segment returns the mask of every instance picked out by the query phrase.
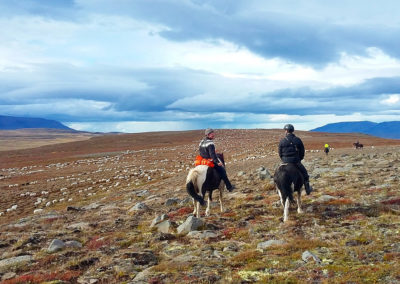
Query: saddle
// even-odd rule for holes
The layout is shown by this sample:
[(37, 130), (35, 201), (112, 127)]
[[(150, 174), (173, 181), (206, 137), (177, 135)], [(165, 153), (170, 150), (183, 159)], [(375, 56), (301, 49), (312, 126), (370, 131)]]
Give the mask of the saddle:
[(212, 159), (206, 159), (202, 157), (199, 155), (197, 155), (196, 158), (195, 162), (195, 166), (201, 165), (205, 165), (213, 168), (215, 166)]

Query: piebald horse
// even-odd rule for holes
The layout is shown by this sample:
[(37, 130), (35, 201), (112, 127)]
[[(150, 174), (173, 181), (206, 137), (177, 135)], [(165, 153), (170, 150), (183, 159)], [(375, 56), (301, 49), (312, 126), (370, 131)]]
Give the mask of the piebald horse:
[(283, 220), (285, 223), (288, 219), (290, 203), (294, 203), (293, 193), (297, 192), (297, 213), (303, 213), (303, 210), (301, 208), (301, 189), (304, 183), (304, 178), (299, 169), (293, 164), (288, 163), (280, 165), (276, 170), (274, 176), (274, 181), (277, 187), (278, 195), (279, 193), (281, 203), (284, 208)]
[[(220, 209), (222, 213), (224, 210), (222, 200), (223, 195), (223, 191), (225, 184), (215, 168), (204, 165), (199, 165), (189, 171), (186, 181), (186, 188), (188, 193), (193, 199), (194, 208), (193, 215), (199, 218), (200, 216), (200, 205), (205, 206), (205, 200), (204, 200), (206, 192), (208, 192), (208, 201), (206, 210), (205, 215), (208, 216), (210, 215), (210, 204), (212, 200), (212, 192), (217, 189), (219, 189), (219, 193)], [(217, 156), (220, 160), (225, 167), (223, 154), (217, 154)]]

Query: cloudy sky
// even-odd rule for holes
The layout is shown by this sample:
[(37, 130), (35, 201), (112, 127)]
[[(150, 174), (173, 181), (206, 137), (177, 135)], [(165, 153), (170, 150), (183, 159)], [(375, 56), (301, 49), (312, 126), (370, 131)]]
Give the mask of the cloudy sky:
[(308, 130), (331, 122), (368, 120), (376, 122), (400, 120), (400, 2), (396, 0), (339, 0), (335, 1), (313, 0), (58, 0), (0, 0), (0, 115), (52, 118), (78, 130), (133, 132), (211, 128), (282, 128), (285, 123), (293, 123), (296, 129)]

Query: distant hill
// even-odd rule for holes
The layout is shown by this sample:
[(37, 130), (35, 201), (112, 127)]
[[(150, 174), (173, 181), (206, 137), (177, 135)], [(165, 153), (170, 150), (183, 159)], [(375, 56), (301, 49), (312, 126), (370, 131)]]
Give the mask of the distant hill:
[(361, 121), (357, 122), (343, 122), (327, 124), (327, 125), (310, 130), (311, 131), (319, 132), (340, 133), (361, 133), (375, 136), (385, 138), (400, 139), (400, 121), (394, 121), (378, 123), (367, 121)]
[(17, 117), (8, 116), (4, 116), (0, 115), (0, 130), (11, 130), (29, 128), (38, 128), (61, 129), (73, 131), (75, 130), (68, 127), (57, 121), (40, 118)]

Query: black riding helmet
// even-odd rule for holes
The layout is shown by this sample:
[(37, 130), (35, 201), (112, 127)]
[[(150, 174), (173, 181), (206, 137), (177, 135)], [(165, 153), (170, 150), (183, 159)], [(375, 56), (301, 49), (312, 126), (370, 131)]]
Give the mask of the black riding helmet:
[(291, 124), (287, 124), (284, 126), (284, 130), (286, 130), (290, 133), (294, 132), (294, 126)]

